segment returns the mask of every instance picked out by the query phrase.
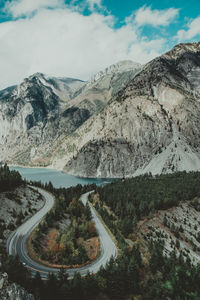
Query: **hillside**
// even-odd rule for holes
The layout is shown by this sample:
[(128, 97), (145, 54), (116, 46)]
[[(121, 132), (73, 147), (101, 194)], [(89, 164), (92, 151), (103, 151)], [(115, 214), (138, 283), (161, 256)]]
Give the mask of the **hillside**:
[(145, 65), (139, 73), (111, 100), (109, 105), (98, 115), (91, 118), (75, 131), (73, 136), (68, 138), (60, 149), (64, 154), (61, 161), (56, 154), (52, 165), (55, 167), (65, 161), (65, 171), (74, 175), (89, 177), (118, 177), (138, 175), (148, 172), (155, 174), (186, 170), (200, 170), (199, 128), (200, 124), (199, 114), (200, 110), (200, 92), (199, 88), (200, 78), (200, 43), (193, 44), (181, 44), (176, 46), (169, 52)]
[[(0, 157), (0, 161), (6, 161), (12, 163), (23, 165), (45, 166), (50, 165), (55, 152), (59, 152), (64, 139), (75, 132), (86, 120), (106, 106), (111, 96), (115, 94), (132, 79), (141, 67), (139, 64), (124, 61), (112, 66), (101, 72), (86, 82), (77, 79), (67, 78), (60, 78), (50, 77), (40, 73), (37, 73), (27, 78), (18, 86), (10, 87), (0, 92)], [(57, 168), (63, 168), (63, 164)]]
[[(36, 274), (35, 278), (31, 278), (26, 269), (16, 258), (7, 256), (3, 251), (2, 270), (9, 274), (9, 279), (26, 288), (27, 293), (16, 284), (9, 284), (6, 273), (0, 275), (1, 295), (6, 295), (10, 291), (15, 295), (27, 296), (30, 292), (37, 299), (110, 299), (129, 299), (133, 298), (144, 299), (184, 299), (185, 295), (190, 299), (199, 299), (200, 292), (199, 283), (199, 240), (199, 234), (198, 230), (199, 218), (200, 172), (180, 172), (176, 173), (158, 176), (145, 175), (128, 179), (120, 180), (104, 186), (88, 186), (82, 187), (78, 185), (72, 188), (64, 189), (56, 189), (50, 184), (44, 186), (55, 195), (57, 200), (55, 210), (51, 210), (47, 215), (44, 222), (39, 226), (43, 236), (53, 226), (58, 230), (67, 225), (61, 239), (67, 245), (63, 258), (69, 260), (70, 244), (74, 243), (80, 232), (83, 234), (83, 223), (87, 216), (79, 217), (84, 211), (78, 203), (77, 199), (90, 188), (95, 192), (90, 196), (90, 200), (109, 230), (113, 234), (119, 250), (119, 254), (115, 262), (114, 258), (96, 274), (88, 274), (82, 277), (77, 272), (72, 280), (68, 280), (62, 268), (57, 276), (50, 274), (47, 280), (42, 281), (40, 275)], [(68, 219), (71, 210), (78, 218), (73, 218), (73, 223), (69, 228)], [(43, 237), (35, 246), (40, 249), (45, 241)], [(73, 232), (75, 235), (70, 243), (69, 232)], [(50, 242), (58, 243), (60, 239), (53, 240), (51, 235)], [(49, 251), (43, 256), (49, 258)], [(77, 252), (73, 251), (73, 259)], [(30, 194), (25, 197), (30, 199)]]
[(200, 198), (199, 199), (200, 191), (199, 187), (200, 179), (200, 172), (194, 172), (189, 173), (183, 172), (178, 172), (178, 173), (153, 176), (144, 175), (119, 181), (103, 187), (97, 187), (96, 191), (97, 195), (93, 197), (93, 203), (108, 224), (109, 228), (112, 230), (117, 228), (122, 235), (133, 242), (137, 239), (141, 240), (142, 247), (148, 249), (150, 243), (163, 245), (163, 254), (168, 257), (174, 251), (179, 255), (183, 255), (185, 259), (189, 259), (193, 264), (197, 265), (200, 258), (200, 237), (198, 229), (199, 224)]
[(77, 105), (82, 108), (86, 108), (90, 110), (91, 113), (98, 112), (102, 110), (110, 100), (114, 96), (124, 87), (128, 84), (131, 79), (141, 70), (141, 65), (132, 61), (122, 61), (110, 66), (104, 70), (96, 74), (90, 78), (88, 82), (86, 82), (84, 86), (76, 92), (74, 99), (71, 101), (70, 105)]
[[(30, 289), (27, 282), (30, 277), (29, 273), (19, 261), (17, 257), (8, 256), (6, 252), (7, 242), (8, 239), (16, 228), (17, 228), (44, 206), (44, 200), (39, 193), (28, 186), (26, 184), (22, 179), (19, 173), (15, 171), (10, 171), (6, 165), (0, 167), (0, 244), (0, 299), (5, 300), (3, 299), (33, 300), (35, 299), (31, 292), (30, 295)], [(26, 291), (28, 288), (29, 292)]]
[(87, 177), (126, 177), (138, 175), (150, 172), (153, 174), (168, 173), (176, 171), (191, 171), (200, 170), (199, 126), (200, 96), (200, 43), (192, 44), (179, 44), (170, 51), (142, 66), (130, 61), (123, 61), (109, 67), (91, 78), (88, 82), (67, 78), (51, 78), (45, 75), (38, 73), (24, 80), (22, 84), (16, 87), (11, 87), (0, 92), (0, 112), (1, 160), (16, 164), (34, 166), (47, 166), (64, 171), (73, 175)]
[[(0, 208), (1, 206), (0, 215), (0, 244), (1, 242), (0, 252), (6, 244), (6, 240), (13, 231), (43, 207), (44, 203), (44, 199), (42, 197), (38, 192), (34, 190), (23, 181), (20, 174), (16, 171), (12, 171), (5, 165), (0, 167)], [(0, 253), (0, 259), (2, 254)]]

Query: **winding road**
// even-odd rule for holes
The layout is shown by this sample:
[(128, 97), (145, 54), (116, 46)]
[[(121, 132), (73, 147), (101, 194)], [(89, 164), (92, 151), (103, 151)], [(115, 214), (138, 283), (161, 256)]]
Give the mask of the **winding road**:
[[(28, 237), (35, 227), (39, 224), (42, 219), (53, 206), (54, 204), (54, 199), (52, 195), (40, 188), (33, 187), (46, 199), (45, 204), (41, 210), (39, 211), (26, 222), (23, 224), (16, 230), (12, 233), (7, 242), (7, 248), (10, 255), (18, 255), (20, 259), (23, 263), (31, 272), (33, 276), (39, 271), (41, 278), (46, 279), (49, 273), (57, 273), (61, 269), (52, 268), (42, 265), (32, 260), (28, 255), (26, 247), (26, 241)], [(98, 217), (94, 209), (88, 201), (90, 206), (92, 217), (94, 221), (99, 235), (100, 243), (100, 254), (98, 258), (90, 264), (80, 268), (72, 269), (66, 269), (66, 273), (68, 274), (69, 278), (73, 278), (74, 274), (78, 271), (84, 277), (88, 272), (95, 273), (99, 270), (101, 266), (105, 266), (110, 259), (112, 257), (116, 258), (117, 254), (117, 249), (115, 244), (108, 233), (104, 226)], [(90, 192), (82, 195), (81, 199), (84, 205), (87, 203), (88, 196)]]

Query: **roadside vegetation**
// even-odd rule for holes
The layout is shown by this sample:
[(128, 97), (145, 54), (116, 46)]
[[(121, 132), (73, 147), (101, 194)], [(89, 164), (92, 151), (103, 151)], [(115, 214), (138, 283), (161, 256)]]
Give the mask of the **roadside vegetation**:
[[(55, 195), (55, 207), (48, 213), (43, 221), (39, 225), (32, 236), (31, 243), (35, 253), (34, 256), (38, 258), (45, 263), (67, 267), (82, 265), (91, 261), (96, 258), (99, 252), (99, 241), (95, 225), (92, 219), (90, 208), (88, 204), (84, 205), (79, 199), (82, 193), (87, 191), (88, 187), (84, 187), (78, 185), (75, 187), (67, 189), (54, 189), (50, 183), (44, 187), (54, 195)], [(90, 191), (93, 186), (89, 186)]]
[[(90, 200), (116, 238), (121, 249), (120, 254), (115, 261), (113, 259), (96, 274), (81, 277), (77, 272), (72, 280), (68, 280), (65, 270), (61, 268), (58, 277), (50, 273), (47, 281), (42, 281), (39, 274), (32, 279), (20, 262), (15, 258), (8, 257), (2, 248), (2, 267), (9, 275), (12, 280), (19, 283), (35, 295), (36, 299), (63, 300), (74, 300), (78, 299), (89, 300), (118, 300), (143, 299), (148, 300), (191, 299), (195, 300), (200, 299), (200, 264), (188, 258), (187, 251), (180, 251), (184, 238), (190, 235), (190, 239), (195, 238), (196, 253), (198, 253), (199, 234), (200, 186), (200, 173), (196, 172), (188, 173), (180, 172), (175, 174), (152, 177), (148, 175), (122, 180), (102, 187), (90, 186), (79, 186), (68, 189), (54, 189), (51, 183), (43, 187), (55, 195), (56, 199), (56, 204), (41, 226), (46, 226), (48, 235), (48, 230), (53, 228), (57, 230), (56, 226), (66, 226), (56, 240), (58, 244), (62, 241), (67, 241), (68, 231), (72, 231), (78, 245), (80, 228), (78, 224), (81, 219), (82, 234), (86, 240), (88, 231), (82, 228), (83, 221), (92, 222), (85, 216), (90, 215), (86, 208), (82, 208), (82, 204), (78, 200), (80, 195), (90, 190), (95, 190)], [(172, 232), (175, 237), (170, 251), (166, 252), (166, 243), (171, 238), (166, 236)], [(65, 225), (62, 220), (66, 215), (70, 223)], [(162, 226), (157, 229), (157, 225), (158, 219)], [(188, 220), (192, 214), (193, 222)], [(165, 234), (161, 231), (166, 228)], [(73, 243), (75, 239), (69, 239)]]
[(95, 245), (97, 248), (92, 250), (98, 254), (98, 245), (99, 245), (95, 225), (91, 218), (91, 214), (89, 206), (84, 206), (80, 200), (73, 198), (69, 203), (65, 203), (65, 205), (59, 206), (59, 200), (57, 200), (56, 211), (52, 211), (48, 213), (45, 219), (38, 227), (32, 240), (32, 244), (37, 255), (43, 260), (55, 264), (68, 266), (84, 264), (92, 259), (91, 250)]

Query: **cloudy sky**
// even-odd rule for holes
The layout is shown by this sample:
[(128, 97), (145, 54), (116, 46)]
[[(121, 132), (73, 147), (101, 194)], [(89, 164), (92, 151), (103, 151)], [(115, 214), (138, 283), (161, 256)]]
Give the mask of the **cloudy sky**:
[(26, 77), (36, 72), (42, 72), (50, 75), (80, 78), (86, 80), (92, 75), (110, 65), (119, 61), (128, 59), (142, 63), (146, 62), (161, 54), (180, 42), (194, 42), (200, 40), (200, 0), (97, 0), (14, 0), (8, 1), (0, 0), (0, 89), (19, 83)]

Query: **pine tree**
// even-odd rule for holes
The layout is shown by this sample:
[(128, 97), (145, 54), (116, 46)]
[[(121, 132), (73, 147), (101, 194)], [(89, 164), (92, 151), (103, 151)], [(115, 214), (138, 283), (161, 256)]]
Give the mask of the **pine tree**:
[(92, 217), (92, 215), (90, 207), (87, 201), (85, 209), (86, 220), (88, 221), (91, 221)]

